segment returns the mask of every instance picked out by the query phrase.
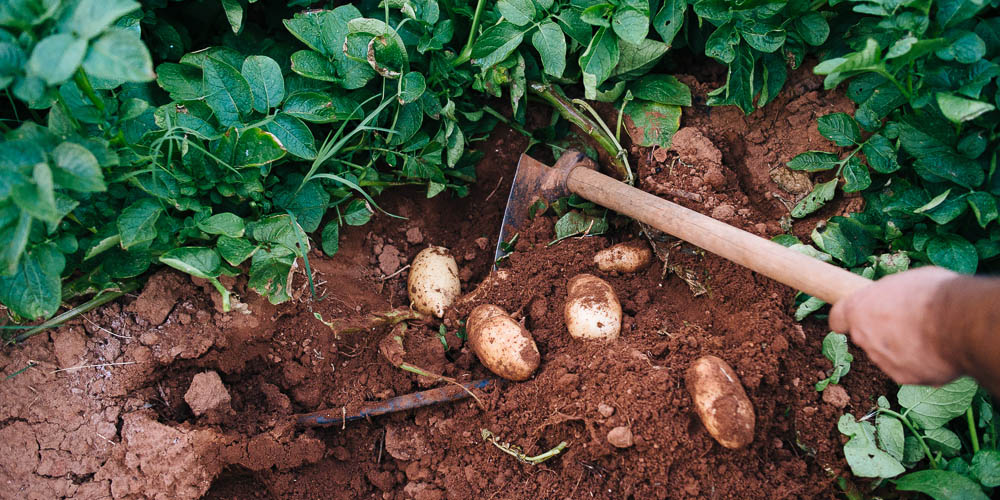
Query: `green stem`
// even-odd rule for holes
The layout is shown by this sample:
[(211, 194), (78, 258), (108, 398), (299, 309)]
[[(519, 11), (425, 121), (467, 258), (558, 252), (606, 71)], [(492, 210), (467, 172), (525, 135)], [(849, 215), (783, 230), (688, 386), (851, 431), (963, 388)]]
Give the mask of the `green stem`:
[(489, 106), (484, 106), (484, 111), (497, 119), (513, 130), (525, 136), (533, 143), (535, 142), (531, 133), (518, 123), (509, 119), (491, 107)]
[(916, 436), (932, 468), (936, 469), (939, 467), (923, 437), (905, 416), (889, 409), (879, 408), (877, 411), (894, 417), (901, 421), (911, 432), (915, 436)]
[(561, 453), (568, 445), (567, 441), (562, 441), (555, 447), (541, 454), (534, 456), (528, 456), (517, 447), (509, 443), (501, 442), (499, 438), (493, 433), (487, 429), (483, 428), (481, 434), (484, 440), (493, 444), (502, 451), (514, 457), (520, 462), (532, 465), (537, 465)]
[(79, 88), (83, 92), (99, 111), (103, 114), (105, 110), (105, 105), (102, 99), (97, 95), (90, 82), (82, 67), (78, 68), (74, 76), (74, 80)]
[(222, 285), (216, 277), (212, 277), (207, 279), (216, 289), (222, 297), (223, 303), (223, 312), (229, 312), (231, 308), (230, 298), (231, 292)]
[(476, 8), (470, 28), (467, 42), (460, 53), (457, 58), (452, 61), (452, 66), (457, 67), (466, 62), (470, 59), (473, 45), (475, 40), (476, 33), (483, 8), (485, 4), (485, 0), (478, 0)]
[(580, 111), (553, 86), (536, 82), (529, 82), (528, 87), (531, 92), (544, 100), (556, 109), (562, 117), (578, 127), (593, 139), (612, 157), (612, 162), (620, 179), (631, 179), (631, 171), (619, 155), (620, 149), (611, 136), (604, 133), (603, 129), (588, 116)]
[(118, 290), (105, 292), (97, 295), (88, 301), (40, 324), (13, 338), (6, 344), (13, 344), (23, 342), (29, 338), (50, 328), (55, 327), (72, 319), (120, 297), (139, 288), (140, 284), (140, 280), (134, 280), (119, 284)]
[(966, 418), (968, 426), (974, 454), (980, 450), (980, 445), (974, 419), (973, 410), (971, 406), (968, 406), (966, 413)]

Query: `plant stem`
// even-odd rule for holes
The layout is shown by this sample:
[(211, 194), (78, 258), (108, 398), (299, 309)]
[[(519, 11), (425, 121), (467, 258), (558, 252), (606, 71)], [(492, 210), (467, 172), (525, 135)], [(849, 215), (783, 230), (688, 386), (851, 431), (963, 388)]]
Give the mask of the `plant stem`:
[(231, 295), (230, 291), (225, 288), (217, 278), (213, 277), (208, 279), (208, 280), (222, 296), (223, 305), (223, 312), (228, 312), (231, 310), (230, 295)]
[(588, 116), (580, 111), (553, 86), (536, 82), (529, 82), (528, 87), (531, 92), (540, 97), (554, 107), (560, 114), (564, 118), (578, 127), (597, 142), (612, 158), (612, 162), (620, 179), (631, 179), (631, 171), (620, 155), (621, 151), (612, 137), (604, 133), (603, 129)]
[(119, 284), (118, 290), (105, 292), (97, 295), (88, 301), (40, 324), (13, 338), (6, 344), (13, 344), (22, 342), (35, 335), (48, 329), (59, 325), (74, 318), (120, 297), (139, 288), (141, 282), (138, 280), (132, 280)]
[(971, 406), (968, 406), (966, 413), (966, 418), (969, 430), (972, 445), (974, 454), (980, 450), (980, 445), (974, 419), (973, 410)]
[(74, 80), (79, 88), (83, 92), (99, 111), (103, 114), (105, 110), (105, 105), (102, 99), (97, 95), (90, 82), (82, 67), (78, 68), (74, 76)]
[(470, 26), (469, 35), (466, 44), (456, 59), (452, 60), (452, 66), (456, 67), (469, 61), (474, 43), (477, 30), (483, 8), (485, 4), (485, 0), (478, 0), (472, 23)]
[(529, 139), (530, 143), (529, 147), (536, 142), (533, 138), (531, 133), (518, 123), (509, 119), (489, 106), (485, 106), (484, 111), (497, 119), (513, 130), (523, 135)]
[(901, 421), (911, 432), (915, 436), (916, 436), (925, 454), (929, 461), (931, 468), (936, 469), (938, 468), (937, 463), (923, 437), (916, 429), (908, 419), (903, 415), (891, 410), (883, 408), (879, 408), (877, 411), (894, 417)]

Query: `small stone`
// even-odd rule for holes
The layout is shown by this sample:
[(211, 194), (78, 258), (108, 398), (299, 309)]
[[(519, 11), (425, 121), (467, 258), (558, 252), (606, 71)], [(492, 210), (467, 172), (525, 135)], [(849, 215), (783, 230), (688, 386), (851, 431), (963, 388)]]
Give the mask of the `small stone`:
[(842, 409), (848, 405), (850, 401), (850, 397), (842, 386), (838, 385), (829, 385), (823, 392), (822, 400), (825, 402), (832, 405), (837, 408)]
[(618, 448), (627, 448), (633, 446), (633, 435), (629, 427), (620, 426), (612, 429), (607, 435), (607, 439), (610, 444)]
[(611, 406), (601, 402), (598, 406), (598, 413), (606, 418), (610, 417), (615, 413), (615, 408)]
[(475, 240), (475, 244), (481, 249), (479, 250), (486, 250), (487, 247), (489, 243), (489, 240), (485, 237), (480, 237)]
[(711, 215), (713, 218), (723, 220), (732, 218), (735, 214), (735, 210), (733, 206), (728, 204), (723, 204), (716, 207), (712, 210)]
[(378, 257), (379, 267), (382, 272), (386, 275), (390, 275), (396, 272), (400, 268), (401, 262), (399, 250), (395, 246), (385, 245)]

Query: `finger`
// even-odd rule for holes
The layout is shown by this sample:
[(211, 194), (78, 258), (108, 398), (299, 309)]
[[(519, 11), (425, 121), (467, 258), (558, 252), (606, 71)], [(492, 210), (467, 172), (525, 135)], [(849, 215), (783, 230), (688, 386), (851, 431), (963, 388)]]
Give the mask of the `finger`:
[(835, 304), (834, 304), (830, 312), (828, 319), (829, 326), (832, 331), (843, 333), (847, 333), (849, 331), (848, 310), (850, 307), (849, 300), (843, 300)]

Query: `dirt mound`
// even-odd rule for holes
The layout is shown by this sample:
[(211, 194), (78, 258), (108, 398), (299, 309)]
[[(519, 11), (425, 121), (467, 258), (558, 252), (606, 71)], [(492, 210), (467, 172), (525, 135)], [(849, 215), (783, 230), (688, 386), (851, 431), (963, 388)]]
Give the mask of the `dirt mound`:
[[(845, 393), (827, 403), (811, 387), (831, 367), (819, 351), (825, 327), (820, 321), (799, 326), (790, 317), (794, 291), (694, 248), (654, 233), (651, 237), (670, 269), (655, 265), (633, 275), (603, 275), (592, 265), (593, 254), (619, 240), (646, 240), (638, 227), (618, 224), (608, 237), (572, 238), (551, 246), (554, 218), (540, 216), (521, 237), (506, 266), (511, 278), (490, 287), (485, 297), (449, 312), (444, 343), (435, 325), (410, 327), (405, 336), (406, 362), (464, 381), (490, 376), (457, 336), (458, 323), (474, 305), (487, 300), (505, 308), (532, 330), (543, 364), (529, 382), (501, 384), (479, 394), (483, 407), (470, 400), (323, 429), (297, 429), (290, 418), (296, 413), (345, 408), (406, 394), (437, 383), (391, 367), (377, 351), (386, 330), (336, 334), (374, 313), (406, 305), (407, 265), (426, 244), (447, 246), (457, 258), (464, 292), (474, 289), (489, 273), (506, 197), (525, 138), (501, 127), (481, 146), (487, 156), (477, 169), (479, 179), (466, 199), (441, 196), (427, 201), (419, 190), (395, 190), (377, 202), (406, 221), (378, 214), (368, 226), (345, 228), (337, 256), (309, 255), (320, 300), (312, 300), (304, 275), (296, 275), (292, 302), (276, 307), (247, 290), (245, 282), (227, 282), (242, 302), (230, 313), (222, 313), (212, 288), (169, 270), (153, 276), (143, 291), (16, 347), (0, 351), (0, 430), (0, 497), (7, 498), (450, 498), (750, 498), (833, 497), (832, 474), (844, 473), (835, 421), (843, 410), (864, 411), (890, 385), (860, 353), (844, 383)], [(779, 168), (795, 153), (824, 145), (813, 125), (816, 116), (851, 107), (843, 96), (822, 92), (820, 78), (799, 70), (776, 103), (748, 118), (735, 109), (695, 106), (686, 110), (673, 149), (633, 149), (640, 187), (767, 237), (790, 228), (799, 235), (810, 232), (812, 221), (789, 223), (786, 204), (811, 179), (785, 175)], [(755, 440), (737, 452), (719, 447), (700, 424), (682, 380), (689, 362), (707, 353), (722, 357), (737, 371), (758, 414)], [(568, 279), (581, 271), (600, 275), (616, 289), (625, 314), (621, 338), (606, 345), (570, 339), (561, 314)], [(538, 466), (523, 465), (482, 439), (482, 428), (536, 456), (566, 440), (564, 453)], [(710, 86), (688, 77), (698, 103)], [(852, 202), (827, 207), (818, 218), (847, 209)]]

